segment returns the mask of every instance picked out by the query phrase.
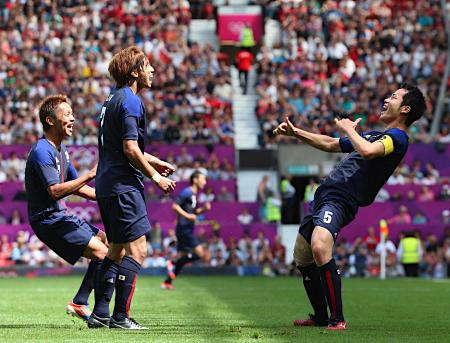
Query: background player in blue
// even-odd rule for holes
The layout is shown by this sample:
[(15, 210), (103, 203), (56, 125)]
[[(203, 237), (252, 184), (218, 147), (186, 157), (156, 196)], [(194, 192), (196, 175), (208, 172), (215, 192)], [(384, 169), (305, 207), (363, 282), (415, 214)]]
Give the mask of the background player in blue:
[[(288, 118), (274, 130), (274, 133), (294, 137), (318, 149), (329, 152), (345, 152), (350, 154), (338, 164), (317, 190), (311, 206), (311, 213), (301, 222), (294, 250), (294, 260), (303, 277), (303, 282), (306, 292), (314, 310), (314, 315), (310, 315), (310, 319), (293, 321), (296, 326), (327, 326), (332, 330), (346, 329), (346, 323), (343, 315), (341, 295), (341, 281), (339, 271), (332, 256), (333, 246), (340, 229), (352, 221), (356, 214), (359, 206), (368, 206), (373, 202), (376, 195), (403, 158), (408, 148), (408, 127), (422, 116), (425, 110), (425, 100), (421, 91), (414, 86), (403, 84), (384, 103), (379, 119), (387, 126), (384, 132), (375, 131), (358, 134), (356, 128), (360, 120), (352, 121), (348, 119), (335, 120), (338, 128), (345, 136), (339, 139), (313, 133), (294, 127)], [(327, 303), (330, 310), (330, 316), (327, 311)]]
[(67, 305), (67, 313), (87, 320), (91, 311), (87, 308), (89, 295), (95, 284), (95, 274), (107, 252), (106, 237), (104, 233), (81, 219), (67, 213), (62, 199), (71, 194), (75, 194), (90, 200), (95, 200), (95, 190), (86, 184), (95, 178), (96, 168), (92, 169), (88, 174), (79, 177), (70, 161), (66, 146), (62, 143), (65, 138), (72, 136), (73, 128), (75, 119), (71, 108), (65, 95), (53, 95), (44, 99), (39, 106), (39, 115), (44, 131), (44, 136), (33, 145), (27, 160), (25, 174), (25, 181), (27, 196), (29, 221), (36, 236), (61, 257), (71, 264), (75, 264), (81, 256), (91, 259), (88, 269), (78, 292), (71, 302)]
[(177, 246), (180, 256), (175, 262), (168, 261), (167, 267), (168, 271), (168, 275), (165, 281), (161, 284), (161, 288), (166, 289), (174, 289), (172, 282), (181, 271), (185, 264), (201, 259), (204, 255), (203, 247), (199, 243), (194, 234), (194, 226), (198, 215), (211, 209), (210, 203), (205, 203), (203, 207), (197, 208), (197, 200), (196, 198), (198, 191), (204, 188), (207, 182), (204, 174), (199, 171), (195, 171), (190, 178), (190, 182), (191, 186), (184, 189), (180, 194), (177, 200), (172, 207), (178, 218), (176, 229), (177, 242)]
[[(95, 296), (96, 303), (88, 323), (90, 328), (105, 327), (127, 329), (143, 329), (143, 327), (129, 317), (129, 311), (140, 267), (147, 255), (146, 235), (150, 230), (143, 190), (143, 179), (146, 175), (165, 193), (174, 190), (175, 182), (165, 177), (175, 171), (172, 165), (144, 152), (145, 120), (145, 108), (137, 94), (141, 89), (151, 88), (153, 69), (144, 53), (134, 45), (115, 54), (109, 65), (109, 72), (117, 86), (107, 98), (101, 112), (98, 138), (99, 152), (99, 163), (96, 178), (96, 195), (110, 247), (99, 274)], [(116, 290), (114, 311), (111, 318), (108, 305), (115, 285)]]

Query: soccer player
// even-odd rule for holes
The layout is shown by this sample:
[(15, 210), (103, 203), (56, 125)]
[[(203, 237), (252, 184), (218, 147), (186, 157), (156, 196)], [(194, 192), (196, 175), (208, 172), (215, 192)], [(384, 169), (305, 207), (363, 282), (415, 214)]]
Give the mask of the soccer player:
[(203, 248), (199, 243), (194, 233), (195, 222), (198, 215), (211, 209), (210, 203), (206, 202), (203, 207), (197, 208), (197, 203), (196, 196), (199, 190), (203, 189), (207, 182), (204, 174), (199, 171), (194, 171), (190, 178), (190, 186), (184, 189), (180, 194), (177, 200), (172, 207), (178, 218), (176, 229), (177, 242), (177, 246), (180, 256), (175, 262), (168, 261), (167, 265), (168, 273), (167, 277), (161, 285), (162, 289), (174, 289), (172, 282), (186, 264), (197, 260), (203, 258), (204, 254)]
[(52, 95), (45, 98), (39, 106), (39, 117), (44, 129), (44, 135), (33, 146), (26, 161), (25, 182), (28, 204), (28, 213), (30, 225), (38, 238), (67, 262), (73, 265), (83, 256), (91, 260), (79, 290), (67, 307), (67, 313), (85, 320), (89, 319), (88, 297), (95, 284), (95, 274), (107, 252), (106, 237), (103, 232), (78, 217), (68, 214), (64, 203), (63, 198), (71, 194), (75, 194), (90, 200), (95, 200), (95, 192), (93, 188), (87, 185), (96, 176), (96, 166), (88, 174), (79, 177), (70, 161), (68, 151), (63, 143), (64, 139), (72, 136), (75, 118), (66, 95)]
[[(300, 226), (294, 249), (294, 260), (303, 277), (303, 284), (314, 311), (309, 319), (293, 321), (295, 326), (327, 326), (331, 330), (341, 330), (346, 329), (341, 296), (341, 280), (339, 271), (332, 256), (333, 246), (340, 229), (352, 221), (360, 206), (368, 206), (373, 202), (378, 192), (402, 160), (408, 148), (408, 127), (422, 116), (425, 110), (425, 100), (421, 91), (413, 86), (404, 84), (389, 97), (385, 99), (380, 115), (380, 120), (387, 126), (383, 132), (374, 131), (358, 133), (356, 128), (360, 120), (340, 119), (335, 120), (337, 127), (345, 136), (340, 139), (318, 134), (314, 134), (293, 126), (288, 118), (274, 130), (275, 134), (295, 137), (303, 142), (323, 151), (349, 153), (346, 158), (337, 165), (317, 190), (310, 208), (311, 213), (304, 218)], [(327, 311), (327, 303), (330, 311), (330, 317)]]
[[(106, 99), (100, 115), (100, 127), (98, 135), (99, 161), (95, 183), (97, 199), (110, 246), (97, 279), (95, 294), (95, 306), (88, 323), (89, 328), (105, 327), (125, 329), (146, 329), (128, 316), (130, 305), (141, 266), (147, 256), (146, 235), (150, 230), (145, 201), (143, 180), (144, 176), (148, 177), (163, 191), (167, 193), (174, 189), (176, 183), (165, 176), (176, 171), (172, 165), (144, 152), (145, 120), (145, 111), (143, 103), (137, 94), (140, 90), (151, 87), (154, 70), (143, 52), (134, 45), (118, 52), (110, 62), (108, 69), (117, 86)], [(109, 303), (115, 286), (116, 293), (114, 311), (110, 318)]]

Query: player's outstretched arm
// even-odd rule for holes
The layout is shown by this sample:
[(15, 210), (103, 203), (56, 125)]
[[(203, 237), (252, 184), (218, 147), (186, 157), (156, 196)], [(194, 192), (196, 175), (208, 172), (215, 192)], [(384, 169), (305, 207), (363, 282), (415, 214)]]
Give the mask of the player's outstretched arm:
[[(385, 149), (385, 143), (379, 140), (374, 142), (366, 141), (356, 130), (356, 128), (361, 119), (360, 118), (355, 121), (351, 121), (350, 119), (345, 118), (343, 119), (335, 119), (335, 122), (338, 129), (347, 136), (351, 142), (354, 149), (363, 157), (367, 159), (371, 159), (379, 157), (385, 156), (389, 151)], [(389, 137), (387, 138), (393, 147), (392, 139)]]
[(167, 176), (171, 175), (175, 172), (176, 168), (171, 164), (158, 158), (157, 157), (147, 153), (143, 153), (148, 163), (162, 175)]
[(165, 177), (158, 173), (148, 162), (144, 155), (140, 149), (136, 140), (123, 140), (123, 149), (124, 153), (132, 164), (138, 169), (146, 176), (154, 181), (154, 182), (163, 192), (168, 193), (174, 190), (176, 182)]
[(195, 221), (197, 218), (196, 214), (191, 214), (185, 211), (179, 204), (175, 203), (172, 205), (172, 209), (176, 214), (181, 216), (188, 220), (193, 221)]
[[(75, 193), (81, 189), (82, 187), (86, 186), (88, 182), (89, 182), (95, 178), (96, 172), (97, 167), (95, 167), (85, 175), (84, 175), (73, 180), (62, 183), (50, 185), (47, 189), (50, 195), (54, 200), (58, 200)], [(95, 201), (95, 194), (94, 199)]]
[(95, 190), (94, 188), (89, 186), (90, 185), (85, 185), (78, 190), (73, 193), (85, 199), (89, 200), (96, 201), (96, 197)]
[(341, 149), (338, 138), (334, 138), (326, 135), (317, 134), (306, 131), (296, 127), (291, 123), (287, 117), (286, 117), (285, 121), (278, 126), (273, 132), (276, 135), (282, 135), (287, 136), (294, 137), (309, 145), (314, 147), (320, 150), (328, 152), (341, 152)]

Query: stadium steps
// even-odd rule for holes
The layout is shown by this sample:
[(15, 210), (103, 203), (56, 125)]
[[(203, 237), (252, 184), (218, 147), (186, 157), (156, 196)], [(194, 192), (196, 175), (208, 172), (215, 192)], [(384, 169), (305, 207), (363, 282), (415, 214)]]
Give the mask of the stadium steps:
[(249, 74), (248, 87), (247, 95), (243, 95), (239, 82), (238, 71), (234, 66), (231, 70), (232, 81), (232, 85), (234, 93), (233, 102), (233, 112), (235, 132), (235, 145), (236, 149), (249, 149), (258, 148), (258, 135), (260, 132), (260, 127), (255, 115), (255, 110), (257, 99), (254, 89), (255, 89), (256, 72), (253, 67)]
[(213, 48), (217, 51), (218, 49), (218, 42), (216, 34), (216, 20), (194, 19), (190, 21), (189, 30), (189, 40), (192, 42), (196, 42), (203, 46), (207, 43), (210, 43)]

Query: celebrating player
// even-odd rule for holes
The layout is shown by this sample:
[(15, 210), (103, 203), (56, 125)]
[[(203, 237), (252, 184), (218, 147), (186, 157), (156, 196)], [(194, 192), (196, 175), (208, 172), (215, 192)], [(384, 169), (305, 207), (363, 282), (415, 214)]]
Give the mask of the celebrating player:
[[(153, 73), (153, 69), (144, 53), (134, 45), (122, 50), (113, 57), (109, 65), (109, 72), (117, 85), (106, 100), (101, 112), (98, 138), (99, 152), (99, 162), (96, 180), (96, 189), (97, 199), (110, 246), (109, 250), (100, 270), (95, 295), (95, 306), (88, 323), (90, 328), (105, 327), (127, 329), (146, 329), (129, 317), (129, 310), (135, 287), (138, 274), (147, 255), (146, 235), (150, 230), (143, 190), (143, 179), (146, 175), (163, 191), (167, 193), (175, 189), (175, 182), (165, 177), (176, 170), (172, 165), (144, 152), (145, 120), (145, 108), (137, 94), (140, 90), (151, 87)], [(109, 306), (114, 284), (116, 289), (114, 312), (110, 318)], [(123, 250), (125, 254), (122, 260)]]
[[(350, 153), (330, 174), (317, 190), (310, 209), (311, 213), (305, 217), (300, 226), (294, 249), (294, 260), (303, 277), (303, 284), (315, 313), (305, 320), (294, 320), (294, 326), (327, 326), (332, 330), (346, 330), (346, 323), (343, 315), (340, 273), (332, 256), (333, 246), (340, 229), (353, 220), (359, 207), (370, 205), (379, 191), (403, 158), (408, 148), (408, 127), (422, 116), (425, 110), (425, 100), (421, 91), (412, 85), (404, 84), (385, 100), (380, 119), (387, 126), (384, 132), (373, 131), (360, 134), (355, 130), (360, 120), (352, 121), (348, 119), (335, 120), (338, 128), (345, 136), (340, 139), (308, 132), (293, 126), (288, 118), (273, 131), (276, 134), (294, 137), (322, 151)], [(330, 317), (327, 311), (327, 303), (330, 310)]]
[(194, 171), (190, 178), (190, 182), (191, 186), (184, 189), (179, 196), (177, 200), (172, 207), (178, 218), (176, 229), (177, 243), (177, 248), (181, 256), (177, 260), (175, 263), (168, 261), (168, 275), (165, 281), (161, 284), (161, 288), (166, 289), (174, 289), (172, 283), (183, 268), (185, 264), (201, 259), (204, 255), (203, 248), (199, 243), (194, 234), (194, 226), (198, 215), (211, 209), (210, 203), (205, 203), (204, 207), (196, 208), (197, 203), (196, 196), (199, 190), (203, 189), (206, 184), (206, 178), (204, 174), (199, 171)]
[(61, 142), (68, 137), (72, 136), (75, 117), (65, 95), (53, 95), (45, 98), (39, 106), (39, 115), (44, 131), (44, 136), (33, 145), (26, 162), (25, 181), (28, 203), (28, 211), (29, 221), (36, 236), (50, 248), (70, 264), (75, 264), (81, 256), (91, 259), (90, 263), (79, 290), (73, 299), (67, 306), (67, 313), (88, 320), (91, 311), (87, 308), (89, 295), (95, 284), (95, 274), (107, 252), (106, 237), (103, 232), (78, 217), (68, 214), (62, 199), (71, 194), (75, 194), (90, 200), (95, 200), (95, 192), (93, 188), (87, 185), (96, 176), (96, 167), (87, 174), (79, 177), (70, 161), (66, 146)]

